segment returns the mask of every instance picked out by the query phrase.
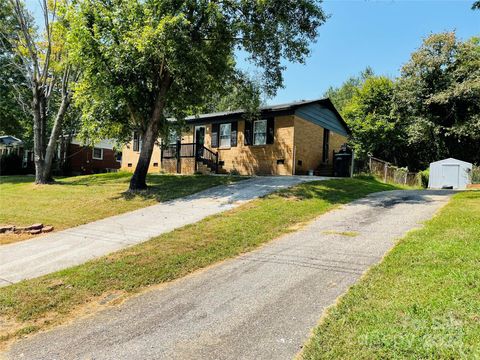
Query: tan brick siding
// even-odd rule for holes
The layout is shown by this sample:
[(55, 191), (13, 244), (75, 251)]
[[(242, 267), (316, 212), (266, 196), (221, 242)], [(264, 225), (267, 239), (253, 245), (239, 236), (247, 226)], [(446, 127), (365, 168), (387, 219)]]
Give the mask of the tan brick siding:
[[(224, 169), (228, 171), (235, 171), (242, 175), (251, 175), (255, 174), (262, 175), (292, 175), (293, 153), (293, 116), (284, 116), (275, 118), (274, 127), (274, 144), (258, 146), (244, 146), (244, 137), (245, 121), (241, 119), (238, 123), (238, 131), (237, 146), (226, 149), (213, 149), (218, 152), (220, 161), (224, 161)], [(206, 137), (206, 146), (210, 148), (211, 140), (211, 126), (207, 126)], [(277, 164), (277, 160), (284, 160), (284, 164)]]
[[(133, 151), (133, 141), (123, 147), (122, 152), (122, 158), (121, 169), (127, 171), (134, 172), (139, 156), (140, 152)], [(148, 172), (152, 173), (161, 171), (161, 154), (159, 145), (155, 144), (154, 147), (151, 160), (149, 166)]]
[[(295, 173), (300, 175), (308, 173), (309, 170), (316, 170), (322, 162), (323, 158), (323, 127), (316, 125), (295, 115), (294, 124), (295, 154)], [(333, 164), (333, 151), (337, 151), (340, 150), (341, 145), (347, 142), (347, 138), (330, 130), (329, 141), (328, 164)], [(298, 165), (300, 160), (303, 165)]]
[(331, 132), (330, 131), (329, 144), (329, 149), (330, 147), (329, 156), (329, 163), (333, 165), (333, 151), (334, 151), (338, 152), (343, 144), (347, 143), (348, 139), (344, 136), (337, 133)]

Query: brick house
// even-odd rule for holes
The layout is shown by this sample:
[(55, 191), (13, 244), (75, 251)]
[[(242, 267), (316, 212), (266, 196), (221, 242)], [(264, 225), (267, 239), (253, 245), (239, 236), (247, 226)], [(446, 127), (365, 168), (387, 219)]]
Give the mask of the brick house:
[[(244, 120), (242, 111), (233, 111), (207, 114), (186, 118), (186, 127), (177, 141), (170, 144), (160, 145), (160, 141), (155, 146), (148, 172), (172, 172), (186, 174), (197, 172), (237, 173), (243, 175), (292, 175), (313, 172), (318, 175), (333, 175), (333, 161), (334, 153), (339, 151), (347, 141), (349, 130), (346, 124), (329, 99), (320, 99), (311, 101), (303, 101), (286, 104), (262, 107), (258, 120)], [(132, 141), (124, 147), (121, 168), (128, 171), (133, 171), (138, 160), (141, 144), (138, 133), (134, 133)]]
[(121, 153), (115, 150), (115, 141), (108, 139), (102, 140), (96, 143), (92, 146), (85, 145), (77, 138), (74, 136), (71, 138), (66, 136), (59, 144), (56, 159), (60, 159), (64, 173), (75, 175), (101, 173), (118, 170), (121, 166)]

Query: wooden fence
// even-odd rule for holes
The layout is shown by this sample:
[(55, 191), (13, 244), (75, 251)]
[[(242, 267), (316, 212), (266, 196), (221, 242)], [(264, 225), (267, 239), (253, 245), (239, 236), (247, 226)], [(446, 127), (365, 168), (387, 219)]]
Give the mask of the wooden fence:
[(380, 178), (385, 182), (397, 183), (398, 184), (413, 186), (420, 186), (420, 179), (418, 173), (408, 171), (408, 168), (401, 168), (394, 166), (387, 162), (383, 160), (373, 157), (369, 157), (369, 169), (371, 173)]

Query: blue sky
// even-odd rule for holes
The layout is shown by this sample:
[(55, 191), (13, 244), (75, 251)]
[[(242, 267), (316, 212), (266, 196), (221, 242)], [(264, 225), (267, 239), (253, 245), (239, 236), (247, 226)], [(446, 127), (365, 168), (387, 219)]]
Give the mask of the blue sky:
[(288, 65), (285, 75), (285, 88), (279, 90), (276, 97), (267, 101), (272, 104), (320, 97), (329, 86), (338, 86), (351, 75), (356, 75), (367, 66), (371, 66), (376, 73), (393, 77), (397, 76), (401, 67), (409, 58), (411, 53), (420, 46), (422, 39), (432, 33), (455, 30), (459, 38), (466, 39), (475, 35), (480, 36), (480, 10), (471, 11), (472, 0), (464, 1), (460, 0), (452, 1), (415, 1), (388, 0), (380, 1), (363, 1), (328, 0), (323, 2), (323, 9), (331, 16), (320, 29), (317, 43), (312, 45), (312, 52), (305, 65), (293, 64)]
[[(432, 33), (455, 30), (458, 37), (464, 40), (475, 35), (480, 37), (480, 10), (471, 11), (472, 0), (325, 0), (321, 6), (330, 17), (320, 29), (317, 42), (312, 45), (312, 52), (305, 65), (295, 64), (287, 64), (285, 75), (284, 89), (280, 89), (275, 98), (266, 100), (271, 104), (321, 97), (329, 86), (338, 86), (349, 77), (357, 74), (368, 66), (372, 67), (375, 73), (394, 77), (398, 75), (401, 67), (409, 58), (411, 53), (420, 46), (422, 39)], [(38, 0), (27, 0), (28, 7), (39, 17)], [(254, 72), (255, 68), (243, 63), (243, 67)]]

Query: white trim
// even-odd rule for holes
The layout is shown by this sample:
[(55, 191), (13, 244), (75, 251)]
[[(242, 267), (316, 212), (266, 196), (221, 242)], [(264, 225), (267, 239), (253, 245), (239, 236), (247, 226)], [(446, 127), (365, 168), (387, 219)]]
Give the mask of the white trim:
[[(268, 122), (266, 119), (262, 119), (260, 120), (255, 120), (253, 124), (253, 145), (266, 145), (267, 143), (268, 124)], [(257, 143), (256, 140), (256, 133), (255, 129), (257, 124), (259, 123), (261, 122), (265, 123), (264, 142), (262, 143)], [(261, 132), (258, 133), (261, 134)]]
[[(99, 147), (95, 147), (93, 148), (92, 149), (92, 159), (97, 160), (103, 160), (104, 151), (103, 151), (104, 149)], [(99, 157), (95, 157), (95, 150), (98, 149), (101, 151), (101, 156)]]
[[(222, 123), (224, 124), (220, 124), (219, 129), (219, 137), (218, 135), (219, 141), (219, 148), (230, 148), (231, 146), (231, 123)], [(223, 144), (222, 146), (222, 126), (227, 126), (228, 128), (228, 146), (227, 144)], [(224, 135), (225, 137), (227, 136), (225, 135)], [(227, 140), (226, 138), (225, 140)]]

